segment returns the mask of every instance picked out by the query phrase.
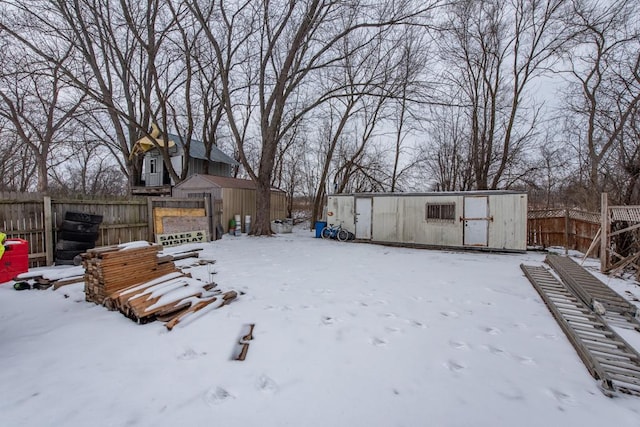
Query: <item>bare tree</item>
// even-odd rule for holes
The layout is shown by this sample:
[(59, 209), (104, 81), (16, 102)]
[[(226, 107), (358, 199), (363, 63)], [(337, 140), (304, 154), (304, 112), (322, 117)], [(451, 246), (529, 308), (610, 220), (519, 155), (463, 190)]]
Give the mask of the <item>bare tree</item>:
[(420, 153), (418, 157), (426, 174), (422, 180), (431, 183), (430, 188), (437, 191), (453, 191), (468, 190), (473, 187), (472, 170), (469, 166), (468, 124), (462, 113), (452, 112), (452, 107), (438, 106), (432, 106), (429, 111), (430, 122), (425, 132), (426, 139), (420, 146)]
[[(271, 234), (269, 217), (270, 188), (277, 149), (284, 137), (299, 120), (331, 96), (332, 92), (315, 93), (309, 89), (318, 77), (317, 70), (332, 66), (346, 54), (334, 48), (347, 37), (359, 31), (363, 40), (374, 40), (386, 28), (413, 20), (433, 7), (432, 3), (415, 7), (412, 2), (373, 2), (365, 4), (333, 0), (307, 0), (294, 2), (278, 1), (248, 1), (232, 4), (222, 3), (205, 6), (198, 1), (189, 1), (189, 7), (200, 22), (216, 52), (218, 66), (221, 71), (223, 94), (228, 121), (238, 148), (243, 165), (257, 185), (257, 215), (252, 234)], [(245, 93), (256, 92), (257, 110), (256, 125), (259, 129), (261, 147), (259, 164), (254, 167), (246, 160), (241, 119), (238, 115), (239, 106), (244, 104), (245, 97), (231, 97), (232, 91), (239, 86), (246, 88)], [(247, 79), (236, 79), (238, 69), (244, 69)], [(348, 54), (353, 54), (367, 43), (350, 47)], [(367, 17), (359, 12), (364, 8), (368, 11)]]
[(617, 140), (617, 145), (613, 148), (614, 153), (606, 163), (603, 168), (603, 176), (606, 181), (611, 200), (624, 205), (636, 205), (640, 204), (640, 108), (636, 107), (627, 120), (627, 124), (624, 131)]
[[(164, 144), (155, 144), (155, 138), (150, 139), (163, 156), (165, 165), (174, 181), (179, 182), (187, 174), (188, 156), (183, 159), (182, 171), (177, 172), (169, 158), (167, 132), (170, 125), (183, 137), (177, 143), (183, 144), (187, 154), (194, 129), (190, 81), (196, 70), (190, 56), (184, 54), (194, 45), (197, 32), (190, 31), (185, 21), (185, 9), (174, 8), (174, 3), (163, 0), (147, 0), (143, 2), (111, 2), (107, 0), (35, 1), (16, 0), (8, 14), (11, 18), (0, 23), (0, 29), (38, 56), (51, 67), (59, 70), (64, 80), (103, 108), (96, 109), (98, 114), (109, 119), (109, 131), (120, 152), (121, 162), (128, 175), (130, 186), (139, 185), (142, 165), (140, 156), (132, 156), (132, 147), (139, 138), (150, 135), (152, 122), (158, 124), (163, 131)], [(70, 55), (61, 55), (61, 48)], [(186, 107), (183, 111), (175, 106)]]
[(61, 149), (68, 142), (70, 124), (76, 118), (77, 112), (84, 99), (84, 95), (68, 90), (59, 67), (50, 68), (27, 55), (20, 55), (14, 51), (13, 70), (9, 73), (5, 62), (5, 70), (0, 77), (0, 115), (10, 123), (22, 147), (27, 147), (31, 152), (36, 165), (37, 184), (36, 190), (44, 193), (49, 190), (48, 185), (49, 171), (53, 164), (55, 152)]
[(70, 146), (71, 154), (65, 162), (51, 171), (52, 176), (51, 185), (52, 191), (58, 194), (66, 196), (98, 197), (103, 196), (122, 196), (127, 194), (127, 188), (126, 175), (122, 174), (120, 169), (112, 153), (98, 140), (93, 140), (93, 134), (86, 128), (78, 126), (77, 130), (79, 134)]
[[(401, 60), (395, 53), (399, 44), (395, 42), (387, 43), (381, 36), (357, 51), (349, 54), (349, 45), (362, 43), (349, 38), (342, 40), (341, 47), (346, 52), (336, 71), (332, 68), (326, 71), (324, 81), (341, 83), (340, 91), (334, 91), (335, 96), (324, 103), (318, 117), (322, 122), (321, 130), (317, 133), (319, 154), (317, 160), (320, 164), (320, 176), (315, 190), (311, 226), (320, 217), (329, 185), (332, 193), (344, 191), (346, 184), (339, 185), (340, 174), (343, 182), (348, 181), (352, 171), (346, 168), (348, 153), (344, 147), (357, 137), (352, 130), (365, 118), (368, 104), (379, 102), (379, 108), (373, 119), (380, 122), (369, 122), (370, 131), (362, 143), (359, 154), (364, 153), (366, 144), (370, 142), (373, 128), (382, 123), (383, 106), (389, 104), (403, 83), (394, 81), (393, 71)], [(337, 147), (342, 147), (341, 158), (337, 158), (336, 151)], [(352, 155), (358, 156), (357, 148)], [(331, 87), (325, 87), (329, 93)]]
[(607, 168), (624, 166), (616, 163), (613, 151), (618, 144), (628, 161), (627, 168), (633, 163), (634, 150), (625, 148), (632, 139), (632, 132), (625, 136), (640, 103), (640, 30), (635, 19), (640, 12), (640, 6), (636, 1), (626, 0), (612, 2), (573, 0), (573, 19), (567, 24), (574, 32), (573, 45), (567, 56), (570, 66), (569, 106), (568, 110), (575, 118), (571, 121), (578, 126), (568, 130), (579, 143), (579, 155), (583, 156), (584, 181), (580, 182), (584, 195), (581, 203), (587, 208), (598, 209), (601, 192), (613, 188), (614, 182), (608, 178)]
[(527, 89), (535, 78), (545, 73), (555, 60), (565, 41), (566, 26), (561, 23), (566, 1), (562, 0), (529, 1), (525, 0), (483, 0), (479, 1), (461, 0), (453, 3), (450, 9), (442, 39), (442, 50), (447, 68), (444, 72), (445, 82), (457, 97), (452, 113), (462, 112), (468, 124), (469, 142), (468, 162), (471, 169), (475, 188), (480, 189), (507, 187), (517, 173), (514, 167), (522, 157), (535, 135), (539, 109), (527, 99)]
[(394, 87), (391, 94), (394, 99), (393, 110), (390, 120), (393, 124), (394, 132), (393, 170), (391, 174), (391, 182), (388, 191), (395, 192), (398, 188), (398, 184), (409, 170), (418, 163), (414, 160), (403, 166), (401, 164), (401, 158), (406, 148), (405, 139), (417, 130), (416, 123), (420, 122), (416, 108), (422, 103), (431, 101), (432, 96), (428, 96), (429, 86), (426, 82), (427, 71), (430, 67), (430, 44), (425, 40), (428, 34), (424, 30), (409, 26), (401, 35), (397, 66), (392, 66), (392, 70), (396, 70)]
[(0, 118), (0, 176), (2, 176), (2, 180), (0, 180), (0, 191), (10, 191), (25, 192), (36, 187), (33, 179), (36, 175), (36, 163), (30, 149), (21, 143), (12, 126), (5, 126), (5, 121)]

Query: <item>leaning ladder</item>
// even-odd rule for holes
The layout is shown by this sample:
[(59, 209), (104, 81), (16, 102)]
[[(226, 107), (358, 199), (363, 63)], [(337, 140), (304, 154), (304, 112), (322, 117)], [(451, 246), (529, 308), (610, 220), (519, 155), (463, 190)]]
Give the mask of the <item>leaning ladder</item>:
[(561, 282), (545, 268), (541, 266), (532, 266), (520, 265), (526, 276), (540, 295), (593, 377), (601, 382), (601, 388), (606, 395), (613, 396), (616, 391), (640, 396), (640, 354), (612, 329), (607, 324), (600, 316), (595, 313), (579, 299)]

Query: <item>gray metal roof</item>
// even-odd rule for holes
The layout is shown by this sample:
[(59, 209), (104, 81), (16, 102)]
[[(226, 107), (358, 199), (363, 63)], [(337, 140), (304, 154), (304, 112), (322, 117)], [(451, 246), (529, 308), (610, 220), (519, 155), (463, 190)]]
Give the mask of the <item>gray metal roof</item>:
[(528, 193), (526, 191), (510, 190), (474, 190), (470, 191), (458, 191), (426, 192), (375, 192), (353, 193), (347, 193), (329, 194), (329, 196), (373, 197), (404, 197), (427, 196), (479, 196), (494, 195), (517, 194), (523, 195)]
[[(239, 165), (239, 163), (219, 149), (216, 145), (212, 145), (210, 157), (208, 160), (205, 154), (205, 146), (203, 142), (195, 139), (190, 139), (189, 156), (193, 158), (228, 164), (234, 166)], [(172, 134), (167, 134), (168, 137), (176, 142), (182, 142), (182, 139), (178, 135)]]

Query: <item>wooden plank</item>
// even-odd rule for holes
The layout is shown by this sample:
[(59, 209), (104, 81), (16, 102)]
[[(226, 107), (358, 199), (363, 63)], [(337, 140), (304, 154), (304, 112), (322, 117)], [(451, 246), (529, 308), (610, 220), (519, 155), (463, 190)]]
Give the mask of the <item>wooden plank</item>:
[(192, 306), (188, 309), (165, 324), (165, 326), (169, 331), (173, 329), (177, 324), (189, 314), (194, 313), (204, 308), (208, 305), (214, 302), (219, 301), (218, 297), (213, 297), (208, 300), (204, 300)]
[(84, 276), (79, 276), (75, 277), (63, 279), (62, 279), (54, 281), (53, 285), (53, 289), (56, 290), (64, 286), (81, 283), (84, 281)]

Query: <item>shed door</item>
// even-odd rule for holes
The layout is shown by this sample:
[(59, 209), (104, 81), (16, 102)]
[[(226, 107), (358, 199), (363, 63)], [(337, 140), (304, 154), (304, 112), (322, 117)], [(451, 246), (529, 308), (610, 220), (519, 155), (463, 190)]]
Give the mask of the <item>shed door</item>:
[(473, 246), (484, 247), (488, 246), (488, 230), (490, 218), (488, 216), (488, 197), (484, 196), (464, 197), (464, 235), (463, 240), (465, 246)]
[(372, 208), (372, 198), (355, 198), (355, 208), (356, 238), (370, 240), (371, 238), (371, 230)]
[(146, 186), (162, 186), (162, 170), (161, 172), (162, 164), (161, 159), (155, 156), (148, 156), (148, 169)]

